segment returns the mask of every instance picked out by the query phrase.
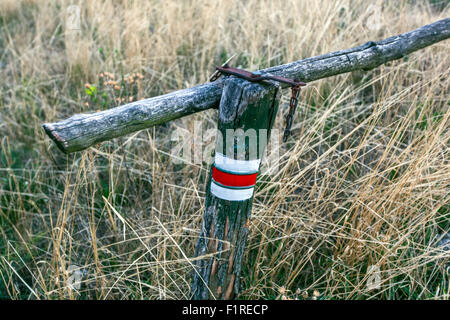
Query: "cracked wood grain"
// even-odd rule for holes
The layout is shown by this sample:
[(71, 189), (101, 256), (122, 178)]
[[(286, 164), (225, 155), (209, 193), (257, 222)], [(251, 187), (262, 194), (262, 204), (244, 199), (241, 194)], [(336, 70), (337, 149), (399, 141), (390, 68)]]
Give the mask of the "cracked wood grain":
[[(142, 100), (100, 112), (88, 114), (80, 114), (59, 122), (43, 124), (44, 130), (63, 152), (68, 153), (83, 150), (97, 143), (114, 138), (204, 110), (218, 107), (222, 91), (224, 79), (215, 82), (201, 85), (160, 96)], [(297, 78), (303, 81), (308, 82), (356, 70), (368, 70), (390, 61), (402, 58), (406, 55), (450, 37), (450, 17), (414, 30), (376, 42), (372, 41), (358, 47), (334, 52), (266, 69), (260, 70), (261, 74), (268, 73), (289, 78)]]

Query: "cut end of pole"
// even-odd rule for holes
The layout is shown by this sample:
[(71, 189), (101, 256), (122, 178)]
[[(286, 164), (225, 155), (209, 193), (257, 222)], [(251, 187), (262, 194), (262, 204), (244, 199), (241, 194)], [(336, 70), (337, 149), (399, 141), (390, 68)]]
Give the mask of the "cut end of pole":
[(62, 139), (57, 133), (54, 128), (52, 124), (48, 123), (46, 123), (42, 125), (46, 133), (55, 143), (60, 150), (66, 154), (70, 153), (69, 152), (66, 147), (67, 146), (67, 142)]

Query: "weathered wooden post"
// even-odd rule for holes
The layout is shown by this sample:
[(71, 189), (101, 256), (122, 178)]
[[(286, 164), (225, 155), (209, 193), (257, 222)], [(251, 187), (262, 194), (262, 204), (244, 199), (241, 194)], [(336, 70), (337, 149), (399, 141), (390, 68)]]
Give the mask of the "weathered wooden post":
[(248, 222), (250, 218), (253, 198), (254, 187), (262, 158), (278, 108), (280, 93), (279, 87), (271, 83), (253, 83), (239, 78), (227, 78), (225, 82), (219, 108), (218, 123), (218, 134), (216, 138), (215, 160), (211, 168), (209, 181), (206, 195), (205, 210), (201, 230), (201, 234), (196, 247), (196, 256), (209, 255), (205, 258), (196, 262), (197, 269), (192, 282), (192, 298), (197, 299), (231, 299), (239, 293), (240, 274), (243, 255), (248, 233)]

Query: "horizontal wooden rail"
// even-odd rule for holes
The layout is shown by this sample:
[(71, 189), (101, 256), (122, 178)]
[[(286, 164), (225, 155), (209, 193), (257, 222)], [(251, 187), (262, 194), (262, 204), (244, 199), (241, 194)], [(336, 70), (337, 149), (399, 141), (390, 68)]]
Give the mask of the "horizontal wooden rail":
[[(96, 113), (75, 115), (63, 121), (52, 123), (42, 125), (46, 132), (63, 152), (68, 153), (83, 150), (97, 143), (104, 141), (204, 110), (218, 107), (222, 91), (223, 81), (219, 80), (215, 82), (177, 91), (164, 95), (146, 99)], [(378, 42), (371, 41), (363, 45), (353, 48), (334, 52), (278, 66), (260, 70), (261, 75), (267, 73), (288, 78), (297, 78), (303, 81), (308, 82), (356, 70), (369, 70), (387, 62), (401, 58), (412, 52), (446, 39), (450, 38), (450, 17), (403, 34), (397, 35)]]

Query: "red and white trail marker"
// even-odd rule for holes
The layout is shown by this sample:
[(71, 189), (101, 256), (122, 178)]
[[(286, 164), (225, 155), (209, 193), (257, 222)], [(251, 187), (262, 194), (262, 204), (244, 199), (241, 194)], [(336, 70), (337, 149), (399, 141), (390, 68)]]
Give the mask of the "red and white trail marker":
[(216, 153), (215, 158), (212, 175), (211, 188), (211, 193), (215, 196), (221, 199), (233, 201), (239, 201), (246, 200), (252, 197), (261, 159), (249, 160), (237, 160), (227, 157), (220, 153)]

